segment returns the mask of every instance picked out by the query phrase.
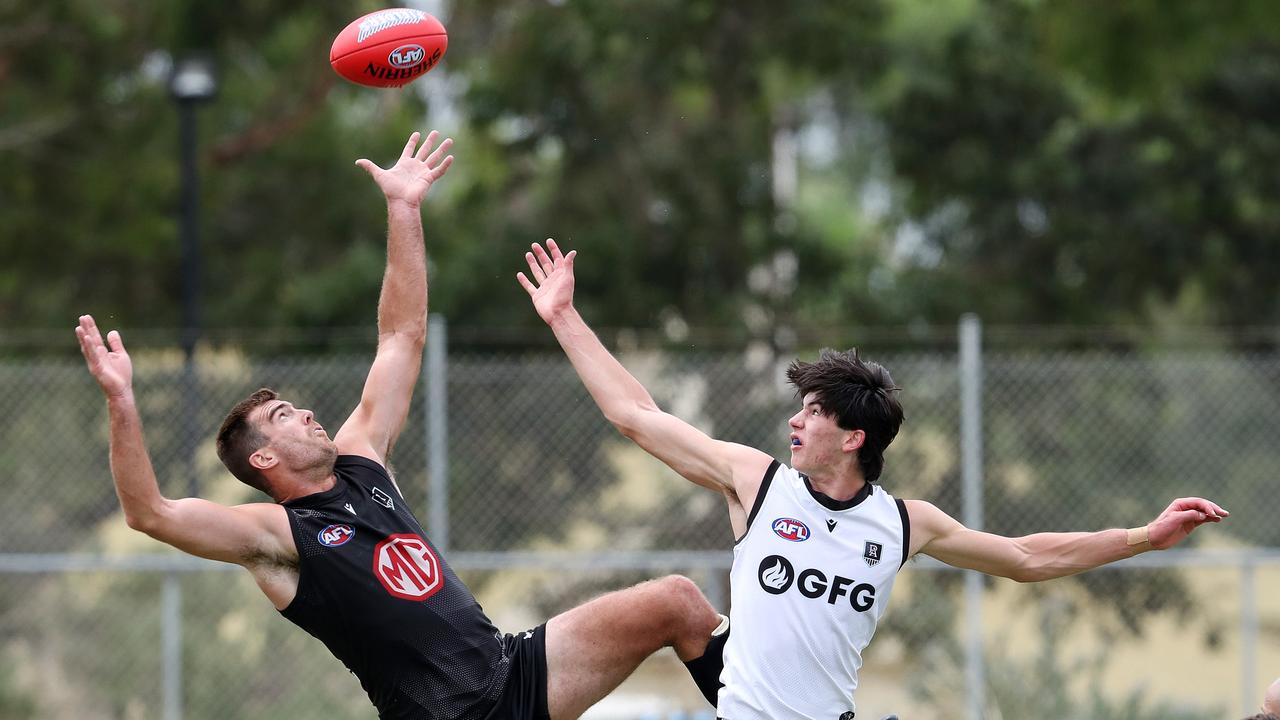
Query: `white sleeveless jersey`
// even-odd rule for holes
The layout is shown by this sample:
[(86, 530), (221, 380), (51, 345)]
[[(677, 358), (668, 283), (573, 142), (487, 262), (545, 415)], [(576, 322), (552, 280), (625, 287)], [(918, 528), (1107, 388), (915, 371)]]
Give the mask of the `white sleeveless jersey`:
[(780, 720), (784, 719), (847, 720), (853, 717), (853, 698), (863, 654), (888, 603), (890, 593), (909, 546), (909, 521), (904, 504), (869, 482), (853, 499), (840, 502), (812, 491), (805, 476), (775, 461), (765, 476), (747, 522), (746, 534), (735, 544), (731, 580), (730, 632), (725, 649), (717, 714), (726, 720)]

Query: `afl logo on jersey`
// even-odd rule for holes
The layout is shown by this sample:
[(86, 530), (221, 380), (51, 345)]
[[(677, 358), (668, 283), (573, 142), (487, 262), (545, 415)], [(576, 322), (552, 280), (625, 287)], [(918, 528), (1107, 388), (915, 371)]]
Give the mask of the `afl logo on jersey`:
[(773, 531), (780, 537), (786, 540), (794, 542), (801, 542), (807, 540), (810, 536), (810, 531), (806, 524), (801, 521), (796, 519), (783, 517), (774, 520), (772, 524)]
[(422, 538), (414, 534), (393, 534), (377, 544), (374, 550), (373, 565), (374, 573), (388, 593), (402, 599), (414, 601), (425, 600), (440, 590), (443, 584), (440, 563), (432, 550)]
[(335, 547), (340, 546), (348, 542), (354, 535), (354, 530), (351, 526), (343, 524), (334, 524), (328, 526), (319, 532), (318, 537), (319, 542), (326, 547)]

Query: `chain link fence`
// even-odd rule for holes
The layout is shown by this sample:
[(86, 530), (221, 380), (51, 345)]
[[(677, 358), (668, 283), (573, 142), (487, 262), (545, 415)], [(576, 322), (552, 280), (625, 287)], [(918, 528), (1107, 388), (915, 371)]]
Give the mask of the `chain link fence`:
[[(1242, 718), (1280, 668), (1280, 532), (1276, 477), (1280, 459), (1280, 353), (1216, 348), (1134, 350), (997, 349), (981, 355), (981, 475), (978, 487), (984, 528), (1004, 535), (1138, 526), (1182, 494), (1210, 497), (1234, 512), (1229, 522), (1197, 532), (1184, 552), (1154, 554), (1067, 580), (1027, 586), (990, 578), (977, 583), (978, 600), (967, 607), (962, 574), (924, 559), (909, 564), (865, 662), (858, 717), (947, 718)], [(359, 685), (321, 645), (279, 617), (246, 574), (230, 566), (189, 559), (125, 527), (109, 477), (105, 405), (77, 356), (29, 354), (0, 362), (0, 469), (9, 489), (0, 536), (0, 718), (366, 718), (375, 716)], [(721, 498), (676, 476), (619, 436), (601, 417), (562, 354), (488, 351), (451, 353), (427, 365), (391, 464), (412, 507), (501, 628), (522, 630), (601, 592), (669, 572), (689, 573), (724, 610), (732, 535)], [(334, 429), (358, 400), (372, 352), (257, 357), (230, 350), (203, 350), (192, 367), (172, 348), (134, 348), (135, 389), (163, 491), (232, 503), (268, 500), (227, 475), (214, 455), (213, 436), (226, 410), (259, 386), (271, 386)], [(664, 407), (721, 439), (749, 444), (788, 460), (786, 421), (797, 405), (783, 372), (791, 356), (754, 348), (716, 353), (632, 350), (620, 356)], [(882, 485), (895, 496), (928, 499), (953, 516), (964, 517), (963, 415), (959, 349), (899, 345), (865, 355), (889, 367), (901, 391), (907, 421), (888, 453)], [(658, 656), (590, 718), (698, 717), (707, 710), (673, 657)]]

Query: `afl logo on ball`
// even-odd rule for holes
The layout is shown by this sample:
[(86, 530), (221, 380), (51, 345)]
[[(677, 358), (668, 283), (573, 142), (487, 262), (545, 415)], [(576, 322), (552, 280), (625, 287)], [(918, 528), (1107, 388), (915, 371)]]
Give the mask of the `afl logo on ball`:
[(392, 67), (399, 68), (404, 68), (413, 67), (420, 64), (423, 60), (425, 56), (425, 51), (421, 45), (413, 44), (399, 46), (388, 55), (388, 62)]
[(786, 540), (794, 542), (801, 542), (807, 540), (811, 534), (806, 524), (799, 520), (784, 517), (776, 519), (772, 524), (773, 531), (780, 537)]
[(354, 530), (351, 526), (343, 524), (336, 524), (325, 527), (318, 535), (318, 539), (320, 543), (328, 547), (335, 547), (340, 546), (348, 542), (354, 535)]
[(377, 544), (374, 551), (373, 568), (375, 574), (388, 593), (402, 599), (414, 601), (424, 600), (439, 591), (442, 586), (440, 563), (432, 550), (422, 538), (414, 534), (393, 534)]

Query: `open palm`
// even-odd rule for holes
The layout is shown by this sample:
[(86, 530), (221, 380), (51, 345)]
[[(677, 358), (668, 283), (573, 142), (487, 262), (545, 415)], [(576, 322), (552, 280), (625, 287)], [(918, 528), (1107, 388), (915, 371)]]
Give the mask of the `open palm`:
[(131, 391), (132, 375), (131, 360), (125, 349), (119, 331), (111, 331), (108, 335), (106, 344), (92, 316), (85, 315), (80, 317), (75, 332), (90, 372), (107, 396), (123, 396)]
[(432, 130), (420, 147), (416, 146), (421, 134), (417, 132), (411, 134), (399, 159), (391, 168), (383, 169), (367, 159), (356, 160), (356, 164), (368, 172), (389, 200), (401, 200), (416, 205), (421, 201), (433, 183), (445, 174), (453, 161), (453, 155), (446, 155), (453, 142), (451, 138), (446, 138), (432, 150), (440, 133)]
[(532, 251), (525, 254), (532, 280), (522, 272), (517, 274), (517, 279), (529, 295), (540, 317), (548, 323), (561, 311), (572, 306), (574, 286), (574, 261), (577, 251), (570, 251), (567, 255), (563, 254), (553, 239), (546, 239), (547, 250), (535, 242), (532, 246)]

